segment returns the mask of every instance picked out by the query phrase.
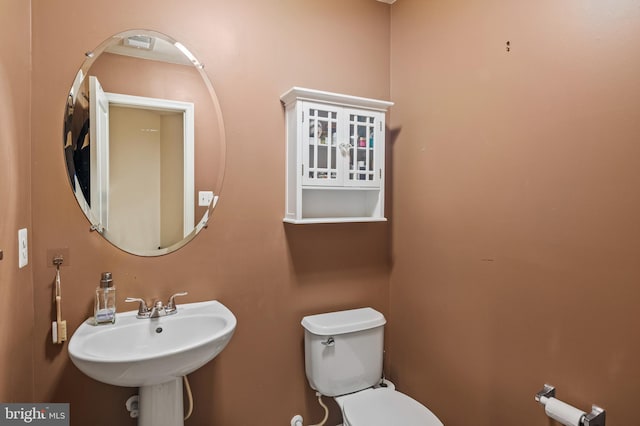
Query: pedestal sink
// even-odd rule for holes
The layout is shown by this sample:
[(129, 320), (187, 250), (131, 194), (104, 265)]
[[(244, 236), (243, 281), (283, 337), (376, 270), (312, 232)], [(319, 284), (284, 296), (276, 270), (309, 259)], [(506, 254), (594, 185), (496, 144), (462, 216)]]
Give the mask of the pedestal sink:
[(139, 413), (138, 426), (158, 425), (177, 426), (183, 425), (182, 377), (196, 370), (211, 360), (223, 350), (233, 335), (237, 322), (232, 312), (217, 300), (178, 305), (177, 314), (149, 319), (136, 319), (137, 311), (118, 313), (115, 324), (94, 326), (90, 320), (85, 321), (74, 333), (69, 342), (69, 354), (72, 361), (81, 371), (90, 377), (101, 382), (118, 386), (139, 387)]

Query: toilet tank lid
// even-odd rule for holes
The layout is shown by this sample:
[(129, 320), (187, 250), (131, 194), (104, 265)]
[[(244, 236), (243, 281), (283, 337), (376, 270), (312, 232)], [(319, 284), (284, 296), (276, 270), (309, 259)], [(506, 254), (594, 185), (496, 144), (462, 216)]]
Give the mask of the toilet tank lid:
[(335, 335), (366, 330), (384, 325), (386, 321), (383, 314), (369, 307), (363, 308), (341, 311), (305, 316), (302, 320), (301, 325), (308, 331), (314, 334), (324, 336)]

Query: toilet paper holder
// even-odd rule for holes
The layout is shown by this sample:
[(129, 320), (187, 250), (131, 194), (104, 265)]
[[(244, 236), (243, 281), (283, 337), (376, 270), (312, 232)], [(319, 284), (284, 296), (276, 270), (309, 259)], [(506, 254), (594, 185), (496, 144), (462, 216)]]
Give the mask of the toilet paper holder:
[[(592, 404), (592, 409), (590, 413), (586, 413), (581, 418), (579, 423), (583, 426), (605, 426), (606, 411), (602, 408)], [(551, 385), (545, 384), (542, 390), (535, 395), (535, 400), (544, 406), (545, 406), (549, 398), (555, 398), (555, 387)]]

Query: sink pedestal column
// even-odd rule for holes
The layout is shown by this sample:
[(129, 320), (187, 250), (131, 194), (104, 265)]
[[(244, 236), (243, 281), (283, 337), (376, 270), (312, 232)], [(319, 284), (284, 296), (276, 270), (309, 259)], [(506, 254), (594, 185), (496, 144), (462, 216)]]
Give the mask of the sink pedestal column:
[(157, 385), (149, 386), (144, 386), (139, 388), (139, 409), (138, 426), (156, 426), (160, 425), (173, 426), (184, 426), (183, 390), (183, 378), (178, 378), (173, 381)]

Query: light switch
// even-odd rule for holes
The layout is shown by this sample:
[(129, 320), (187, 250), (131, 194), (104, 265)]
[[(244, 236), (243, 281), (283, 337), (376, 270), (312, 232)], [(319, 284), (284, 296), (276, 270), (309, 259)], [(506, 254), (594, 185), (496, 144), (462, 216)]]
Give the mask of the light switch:
[(18, 231), (18, 254), (19, 268), (25, 267), (28, 263), (28, 244), (27, 229), (23, 228)]

